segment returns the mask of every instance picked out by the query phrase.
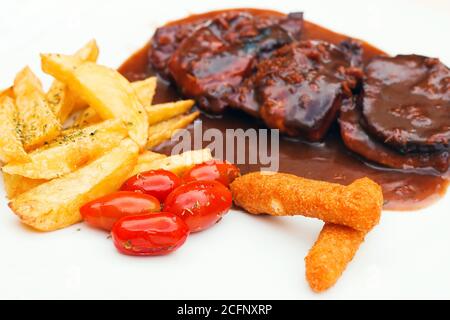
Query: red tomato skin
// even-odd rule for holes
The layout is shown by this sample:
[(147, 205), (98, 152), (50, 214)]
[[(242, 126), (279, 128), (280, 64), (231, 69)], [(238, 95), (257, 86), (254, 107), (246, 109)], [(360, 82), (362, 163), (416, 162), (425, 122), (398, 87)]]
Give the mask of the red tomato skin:
[(171, 213), (163, 212), (159, 213), (125, 217), (116, 222), (112, 230), (112, 237), (115, 246), (120, 253), (133, 256), (151, 256), (166, 255), (176, 250), (184, 244), (189, 234), (189, 229), (183, 219)]
[(169, 171), (163, 170), (153, 170), (141, 173), (129, 179), (122, 185), (121, 190), (124, 191), (135, 191), (140, 192), (151, 195), (163, 202), (170, 193), (179, 186), (180, 186), (182, 182), (180, 178), (173, 173)]
[(236, 178), (240, 176), (240, 172), (239, 168), (234, 165), (229, 163), (216, 160), (212, 160), (195, 166), (186, 172), (183, 176), (183, 181), (187, 182), (196, 181), (217, 181), (228, 187)]
[(215, 225), (228, 212), (232, 205), (232, 196), (230, 191), (220, 183), (215, 181), (194, 181), (183, 185), (174, 190), (167, 198), (164, 204), (164, 211), (173, 213), (183, 218), (192, 233), (205, 230)]
[(123, 191), (119, 191), (97, 199), (83, 205), (80, 209), (81, 216), (83, 217), (84, 221), (94, 227), (110, 231), (116, 221), (123, 217), (133, 215), (146, 214), (150, 212), (159, 212), (161, 208), (161, 205), (158, 199), (152, 196), (140, 193)]

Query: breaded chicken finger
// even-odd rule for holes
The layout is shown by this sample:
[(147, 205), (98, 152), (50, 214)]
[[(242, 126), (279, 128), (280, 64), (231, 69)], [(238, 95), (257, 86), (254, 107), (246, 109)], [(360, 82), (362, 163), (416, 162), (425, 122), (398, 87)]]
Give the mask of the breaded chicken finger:
[(311, 180), (288, 174), (276, 173), (271, 174), (258, 172), (245, 175), (237, 179), (232, 183), (231, 188), (235, 204), (253, 214), (267, 214), (278, 216), (301, 215), (320, 219), (326, 222), (347, 226), (357, 230), (367, 232), (379, 223), (383, 201), (382, 191), (380, 186), (368, 178), (359, 179), (347, 186), (326, 182)]
[(306, 274), (306, 278), (312, 290), (316, 292), (321, 292), (330, 288), (335, 284), (346, 268), (348, 264), (353, 258), (359, 247), (364, 241), (366, 233), (348, 227), (332, 224), (325, 224), (316, 242), (305, 259)]

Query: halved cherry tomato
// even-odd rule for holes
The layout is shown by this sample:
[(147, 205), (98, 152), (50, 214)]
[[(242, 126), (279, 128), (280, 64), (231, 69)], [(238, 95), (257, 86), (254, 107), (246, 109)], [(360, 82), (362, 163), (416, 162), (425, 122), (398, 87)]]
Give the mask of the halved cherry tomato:
[(85, 222), (95, 227), (110, 231), (116, 221), (123, 217), (133, 215), (146, 214), (152, 212), (159, 212), (161, 208), (159, 200), (152, 196), (140, 193), (121, 191), (99, 198), (84, 205), (80, 208), (80, 212)]
[(212, 160), (195, 166), (191, 169), (186, 172), (183, 176), (183, 180), (186, 182), (195, 181), (217, 181), (228, 187), (236, 178), (240, 176), (240, 171), (235, 165), (217, 160)]
[(181, 179), (173, 173), (169, 171), (163, 170), (153, 170), (151, 171), (143, 172), (131, 178), (125, 182), (121, 188), (121, 190), (126, 191), (137, 191), (154, 196), (163, 202), (170, 193), (179, 186), (181, 185)]
[(206, 229), (217, 223), (229, 210), (232, 204), (232, 196), (230, 191), (220, 183), (215, 181), (195, 181), (183, 185), (174, 190), (167, 198), (164, 205), (164, 211), (170, 212), (178, 215), (183, 218), (192, 232), (198, 232)]
[(186, 240), (189, 234), (189, 228), (181, 217), (170, 213), (162, 212), (160, 213), (125, 217), (119, 220), (114, 226), (112, 232), (113, 241), (117, 249), (123, 254), (137, 256), (152, 256), (169, 254), (179, 248)]

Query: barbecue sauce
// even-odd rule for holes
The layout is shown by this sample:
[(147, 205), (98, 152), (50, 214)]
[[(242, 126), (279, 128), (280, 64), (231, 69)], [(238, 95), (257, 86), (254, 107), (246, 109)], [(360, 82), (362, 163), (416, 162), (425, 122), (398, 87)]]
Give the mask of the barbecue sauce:
[[(293, 174), (307, 178), (343, 184), (349, 184), (356, 179), (368, 176), (382, 186), (385, 200), (385, 210), (412, 210), (422, 208), (434, 202), (444, 195), (448, 185), (448, 173), (441, 176), (419, 172), (389, 169), (365, 161), (345, 147), (340, 136), (339, 129), (335, 124), (322, 143), (310, 143), (282, 136), (280, 137), (279, 156), (279, 171)], [(265, 128), (259, 121), (237, 110), (230, 110), (219, 116), (201, 115), (200, 120), (204, 131), (210, 128), (216, 128), (225, 134), (226, 129), (236, 129)], [(141, 80), (157, 74), (150, 67), (148, 59), (149, 43), (129, 58), (118, 70), (130, 81)], [(308, 21), (304, 21), (302, 40), (323, 40), (336, 45), (350, 38), (345, 35), (339, 34)], [(183, 98), (171, 84), (160, 77), (153, 104), (178, 100)], [(363, 63), (367, 63), (374, 56), (387, 55), (383, 51), (361, 40), (363, 51)], [(216, 11), (203, 14), (190, 16), (184, 19), (171, 22), (167, 25), (185, 24), (194, 21), (207, 19), (223, 11)], [(235, 9), (248, 11), (254, 14), (260, 14), (280, 16), (285, 15), (274, 11), (251, 9)], [(238, 164), (243, 174), (257, 170), (263, 165)], [(169, 142), (156, 148), (155, 151), (170, 154), (173, 144)], [(211, 141), (205, 141), (202, 146), (207, 146)], [(257, 146), (247, 146), (247, 148), (254, 148)], [(190, 131), (194, 131), (192, 125)]]

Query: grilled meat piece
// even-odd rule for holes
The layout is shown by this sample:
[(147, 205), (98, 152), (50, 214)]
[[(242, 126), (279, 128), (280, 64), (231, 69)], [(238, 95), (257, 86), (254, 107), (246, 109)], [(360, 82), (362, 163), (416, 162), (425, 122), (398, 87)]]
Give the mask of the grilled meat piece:
[(367, 133), (361, 124), (362, 120), (362, 114), (360, 104), (355, 101), (359, 98), (355, 97), (354, 98), (345, 100), (341, 109), (339, 119), (341, 134), (343, 141), (347, 148), (371, 162), (380, 164), (384, 166), (399, 169), (424, 169), (434, 174), (440, 174), (445, 172), (449, 169), (450, 159), (449, 151), (443, 151), (428, 153), (413, 153), (403, 154), (384, 144)]
[(324, 137), (330, 126), (335, 120), (343, 98), (351, 96), (359, 81), (362, 77), (362, 70), (352, 65), (352, 61), (360, 62), (361, 50), (355, 50), (355, 44), (352, 45), (353, 50), (348, 50), (349, 45), (345, 42), (342, 46), (337, 46), (321, 41), (304, 41), (285, 46), (274, 53), (272, 58), (262, 61), (257, 67), (257, 71), (254, 77), (254, 82), (260, 104), (260, 116), (269, 127), (278, 128), (283, 132), (291, 136), (301, 136), (311, 141), (319, 141)]
[(148, 55), (151, 68), (164, 78), (169, 79), (170, 77), (170, 73), (168, 67), (168, 63), (173, 54), (179, 46), (181, 42), (193, 33), (198, 27), (200, 25), (206, 21), (201, 20), (194, 23), (177, 24), (165, 26), (158, 28), (152, 38)]
[(322, 139), (335, 119), (343, 98), (351, 96), (362, 75), (361, 70), (362, 48), (356, 41), (346, 41), (339, 45), (335, 45), (322, 41), (300, 41), (303, 24), (303, 14), (293, 13), (286, 16), (266, 15), (258, 15), (243, 11), (229, 11), (206, 18), (160, 28), (153, 36), (150, 53), (150, 61), (153, 68), (172, 80), (184, 95), (196, 99), (201, 109), (214, 113), (220, 113), (228, 107), (242, 110), (256, 117), (261, 117), (267, 125), (291, 136), (300, 136), (312, 141), (318, 141)]
[(365, 68), (366, 75), (363, 87), (362, 103), (363, 127), (375, 138), (396, 150), (404, 153), (417, 152), (428, 152), (448, 150), (450, 135), (450, 70), (437, 59), (414, 55), (401, 55), (394, 57), (376, 57)]
[(268, 57), (275, 49), (300, 38), (303, 21), (302, 14), (298, 13), (291, 14), (286, 17), (264, 16), (257, 16), (244, 12), (229, 13), (221, 15), (201, 25), (188, 37), (182, 41), (169, 60), (169, 72), (184, 95), (195, 98), (199, 104), (201, 108), (217, 114), (230, 105), (235, 105), (234, 97), (237, 90), (244, 80), (252, 74), (255, 67), (260, 59)]

